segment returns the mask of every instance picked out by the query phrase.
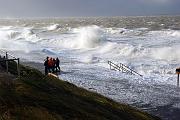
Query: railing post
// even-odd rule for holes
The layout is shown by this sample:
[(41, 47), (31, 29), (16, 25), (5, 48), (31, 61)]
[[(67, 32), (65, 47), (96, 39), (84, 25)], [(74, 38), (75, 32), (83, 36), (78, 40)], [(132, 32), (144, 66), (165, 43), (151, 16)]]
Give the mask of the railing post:
[(122, 70), (121, 65), (121, 64), (120, 62), (119, 67), (120, 69), (118, 70), (120, 71), (121, 68)]
[(177, 79), (177, 87), (179, 87), (179, 80), (180, 68), (178, 68), (176, 69)]
[(7, 62), (8, 58), (8, 53), (6, 51), (6, 58), (5, 56), (6, 62), (6, 71), (8, 74), (8, 60)]
[(19, 79), (20, 77), (20, 59), (18, 57), (17, 61), (18, 59), (17, 65), (17, 69)]
[(122, 73), (124, 73), (124, 67), (122, 63)]
[(110, 68), (111, 71), (111, 62), (109, 62)]
[(179, 75), (178, 73), (177, 80), (177, 87), (179, 87)]

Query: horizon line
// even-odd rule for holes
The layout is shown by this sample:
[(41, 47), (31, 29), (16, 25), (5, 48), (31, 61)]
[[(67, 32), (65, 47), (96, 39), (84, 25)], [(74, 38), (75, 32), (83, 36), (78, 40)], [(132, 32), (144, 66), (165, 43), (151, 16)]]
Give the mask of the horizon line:
[(61, 19), (66, 18), (106, 18), (121, 17), (169, 17), (167, 16), (171, 17), (176, 16), (180, 16), (180, 14), (168, 15), (170, 14), (160, 14), (158, 15), (129, 15), (115, 16), (48, 16), (50, 17), (46, 16), (42, 16), (38, 17), (37, 16), (25, 17), (14, 17), (8, 16), (4, 17), (0, 17), (0, 19), (52, 19), (53, 18), (54, 19), (63, 18)]

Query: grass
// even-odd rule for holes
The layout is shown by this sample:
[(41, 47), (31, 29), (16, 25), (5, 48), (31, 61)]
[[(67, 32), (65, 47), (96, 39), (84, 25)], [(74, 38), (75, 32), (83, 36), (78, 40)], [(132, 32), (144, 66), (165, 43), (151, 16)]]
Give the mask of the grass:
[[(159, 118), (153, 116), (124, 104), (121, 104), (114, 101), (99, 94), (92, 92), (90, 92), (82, 88), (80, 88), (68, 82), (60, 80), (54, 77), (44, 75), (39, 71), (30, 67), (26, 67), (21, 65), (21, 77), (15, 79), (12, 77), (8, 77), (0, 78), (1, 83), (0, 86), (0, 120), (25, 120), (23, 119), (30, 120), (159, 120)], [(8, 64), (11, 66), (10, 70), (12, 74), (17, 75), (15, 63), (12, 62)], [(10, 79), (11, 83), (2, 82), (8, 80), (6, 79)]]

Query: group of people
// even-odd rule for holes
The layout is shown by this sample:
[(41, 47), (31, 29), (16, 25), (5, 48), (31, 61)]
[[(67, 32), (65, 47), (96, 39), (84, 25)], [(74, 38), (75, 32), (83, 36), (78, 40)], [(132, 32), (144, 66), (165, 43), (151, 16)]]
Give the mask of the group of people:
[(49, 72), (50, 73), (60, 72), (60, 68), (59, 63), (60, 65), (60, 59), (59, 61), (58, 56), (56, 59), (51, 57), (47, 57), (45, 61), (44, 60), (45, 72), (46, 76)]

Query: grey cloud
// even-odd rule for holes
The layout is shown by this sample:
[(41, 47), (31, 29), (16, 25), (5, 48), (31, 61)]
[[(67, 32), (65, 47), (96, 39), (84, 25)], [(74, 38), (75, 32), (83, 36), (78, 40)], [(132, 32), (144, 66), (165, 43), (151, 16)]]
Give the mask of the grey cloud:
[(179, 14), (180, 12), (180, 1), (178, 0), (0, 0), (0, 16), (3, 17), (9, 16), (16, 17), (51, 17), (72, 16), (114, 16), (139, 15), (148, 15), (169, 14)]

